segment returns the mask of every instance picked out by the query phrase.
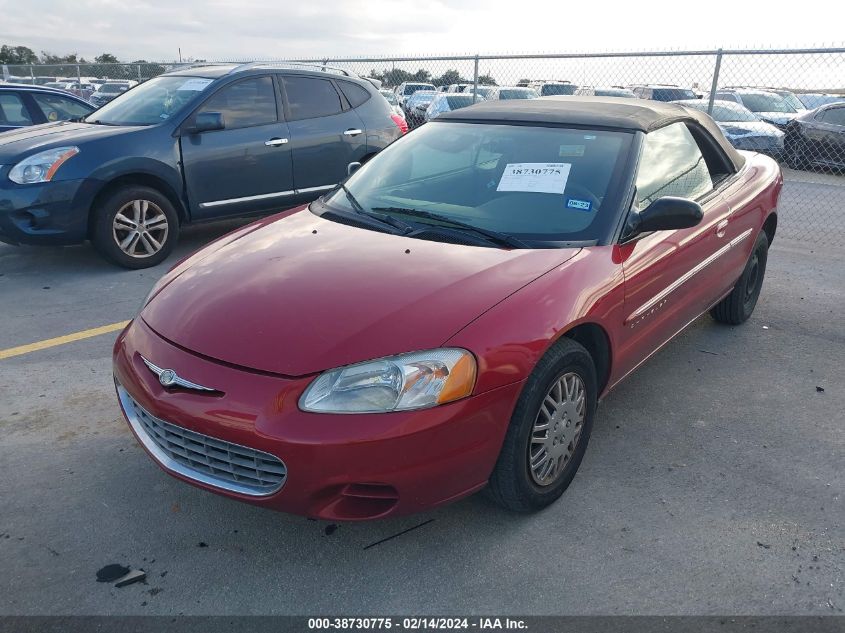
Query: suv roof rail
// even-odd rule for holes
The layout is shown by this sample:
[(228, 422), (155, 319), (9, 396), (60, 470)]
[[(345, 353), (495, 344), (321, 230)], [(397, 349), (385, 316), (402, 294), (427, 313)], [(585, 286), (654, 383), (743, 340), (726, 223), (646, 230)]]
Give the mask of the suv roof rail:
[(357, 78), (357, 75), (345, 69), (320, 63), (308, 62), (286, 61), (254, 61), (240, 64), (229, 70), (227, 74), (231, 74), (253, 68), (287, 68), (291, 69), (308, 68), (315, 68), (319, 69), (323, 72), (331, 72), (349, 77)]

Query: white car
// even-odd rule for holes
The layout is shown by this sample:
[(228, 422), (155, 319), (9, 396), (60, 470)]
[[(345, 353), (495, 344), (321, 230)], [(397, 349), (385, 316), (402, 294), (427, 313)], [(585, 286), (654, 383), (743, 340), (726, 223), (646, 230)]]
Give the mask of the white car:
[(392, 90), (384, 89), (380, 89), (379, 91), (389, 103), (392, 112), (404, 118), (404, 114), (399, 104), (396, 94)]

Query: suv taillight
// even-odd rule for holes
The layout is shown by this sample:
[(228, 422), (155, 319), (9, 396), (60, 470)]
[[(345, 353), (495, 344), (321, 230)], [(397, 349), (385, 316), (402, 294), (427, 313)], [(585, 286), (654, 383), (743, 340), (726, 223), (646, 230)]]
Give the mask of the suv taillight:
[(398, 126), (402, 135), (408, 132), (408, 124), (404, 118), (397, 114), (391, 114), (391, 117), (394, 123)]

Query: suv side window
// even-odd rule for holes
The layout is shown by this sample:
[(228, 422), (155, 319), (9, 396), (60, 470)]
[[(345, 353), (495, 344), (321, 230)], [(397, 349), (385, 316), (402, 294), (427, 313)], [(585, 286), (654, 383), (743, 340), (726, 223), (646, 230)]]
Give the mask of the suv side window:
[(343, 110), (340, 98), (334, 86), (330, 80), (303, 76), (284, 76), (283, 80), (289, 111), (289, 117), (290, 121), (328, 116), (338, 114)]
[(661, 196), (676, 196), (691, 199), (696, 199), (713, 188), (713, 181), (704, 158), (693, 136), (685, 124), (679, 122), (664, 127), (647, 134), (644, 141), (636, 183), (637, 189), (636, 204), (640, 210)]
[(33, 123), (29, 113), (26, 107), (17, 93), (4, 91), (0, 96), (0, 124), (14, 126), (27, 126)]
[(371, 97), (371, 93), (361, 86), (346, 81), (340, 80), (337, 83), (349, 103), (352, 108), (355, 108), (361, 105)]
[(262, 76), (242, 80), (228, 85), (220, 90), (211, 97), (198, 109), (196, 113), (209, 112), (217, 112), (222, 113), (226, 130), (249, 127), (273, 123), (278, 120), (274, 84), (271, 76)]
[(48, 122), (68, 120), (88, 115), (92, 112), (92, 108), (83, 105), (78, 102), (59, 95), (48, 94), (33, 92), (31, 94), (36, 103), (44, 115)]

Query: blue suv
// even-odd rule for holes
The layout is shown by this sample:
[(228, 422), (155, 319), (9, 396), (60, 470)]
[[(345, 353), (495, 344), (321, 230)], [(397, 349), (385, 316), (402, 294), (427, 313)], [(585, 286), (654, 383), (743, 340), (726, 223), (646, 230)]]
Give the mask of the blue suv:
[(181, 224), (284, 210), (315, 199), (346, 178), (349, 163), (365, 161), (401, 135), (398, 118), (371, 82), (340, 70), (295, 64), (252, 64), (197, 67), (171, 72), (145, 82), (80, 120), (44, 124), (0, 134), (0, 241), (12, 244), (73, 244), (90, 239), (101, 255), (126, 268), (143, 268), (159, 264), (175, 246)]

